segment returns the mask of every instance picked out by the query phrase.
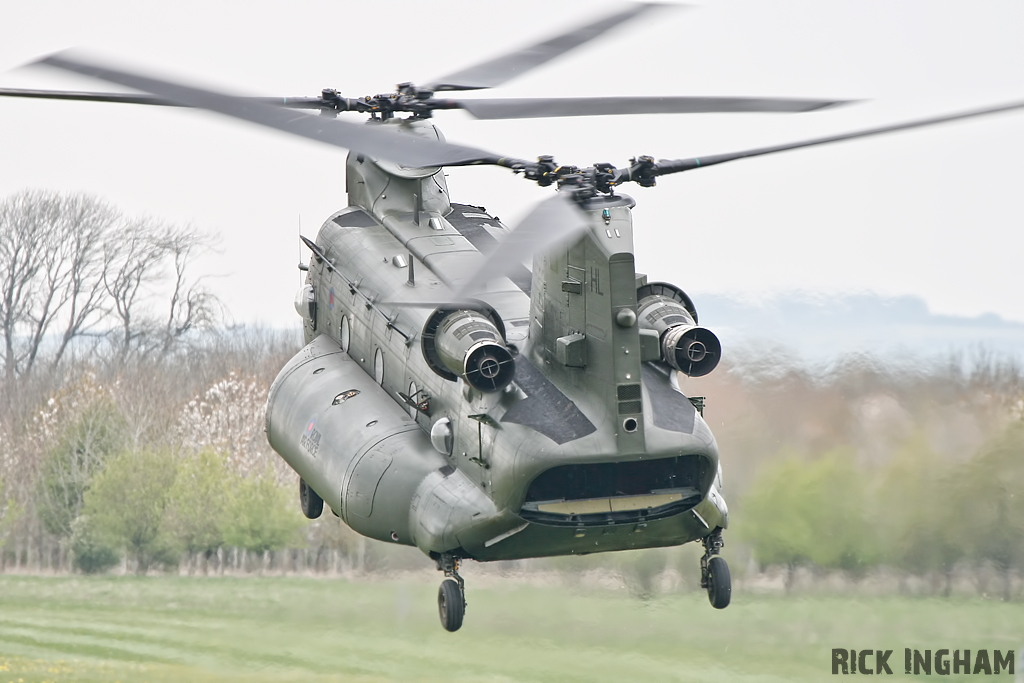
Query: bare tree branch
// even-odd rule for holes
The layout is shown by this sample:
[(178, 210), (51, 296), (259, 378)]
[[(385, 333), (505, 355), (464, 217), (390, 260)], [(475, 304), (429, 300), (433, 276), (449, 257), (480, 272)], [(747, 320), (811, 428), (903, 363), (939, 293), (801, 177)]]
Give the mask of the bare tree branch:
[(191, 227), (173, 233), (165, 245), (169, 255), (173, 258), (174, 280), (164, 330), (164, 340), (162, 353), (166, 355), (177, 341), (191, 330), (211, 326), (219, 316), (219, 300), (203, 285), (201, 277), (190, 281), (187, 271), (197, 257), (212, 247), (212, 239)]
[(160, 278), (162, 262), (166, 254), (165, 245), (173, 233), (171, 229), (145, 219), (130, 222), (115, 239), (108, 242), (105, 258), (104, 281), (105, 289), (111, 300), (120, 332), (112, 337), (122, 359), (126, 358), (133, 348), (146, 341), (146, 336), (152, 333), (152, 321), (146, 320), (141, 310), (146, 296), (145, 286)]

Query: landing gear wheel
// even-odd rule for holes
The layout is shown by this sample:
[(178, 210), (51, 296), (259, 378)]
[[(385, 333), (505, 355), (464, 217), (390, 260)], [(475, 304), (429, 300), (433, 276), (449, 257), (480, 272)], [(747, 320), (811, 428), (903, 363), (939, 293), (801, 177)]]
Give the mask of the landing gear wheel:
[(727, 563), (722, 557), (714, 556), (709, 559), (707, 567), (707, 591), (710, 603), (715, 609), (723, 609), (729, 605), (731, 600), (731, 577)]
[(438, 595), (438, 601), (439, 615), (442, 626), (449, 632), (457, 631), (462, 625), (467, 603), (465, 597), (465, 583), (458, 571), (460, 559), (451, 553), (431, 554), (436, 561), (438, 570), (443, 571), (446, 578), (441, 584)]
[(304, 480), (300, 479), (300, 503), (303, 514), (309, 519), (315, 519), (321, 516), (323, 509), (323, 500)]
[(452, 579), (446, 579), (441, 584), (438, 595), (438, 605), (440, 621), (445, 629), (450, 632), (457, 631), (462, 626), (465, 610), (465, 604), (462, 591), (458, 582)]

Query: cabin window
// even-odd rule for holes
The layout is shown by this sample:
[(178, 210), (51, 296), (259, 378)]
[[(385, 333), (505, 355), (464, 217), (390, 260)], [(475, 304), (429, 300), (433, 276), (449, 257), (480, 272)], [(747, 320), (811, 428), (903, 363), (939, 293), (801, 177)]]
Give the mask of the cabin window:
[(374, 376), (375, 380), (378, 384), (383, 385), (384, 379), (384, 355), (381, 349), (379, 347), (376, 351), (374, 361)]
[(347, 353), (349, 351), (351, 332), (347, 315), (342, 315), (340, 323), (339, 338), (341, 350)]

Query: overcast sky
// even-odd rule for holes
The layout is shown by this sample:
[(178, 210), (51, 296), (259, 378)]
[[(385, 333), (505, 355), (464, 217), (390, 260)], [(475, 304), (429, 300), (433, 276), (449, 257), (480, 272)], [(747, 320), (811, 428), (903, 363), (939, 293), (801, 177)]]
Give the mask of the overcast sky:
[[(543, 153), (580, 166), (605, 161), (621, 166), (637, 153), (670, 158), (725, 152), (1024, 98), (1024, 51), (1020, 47), (1024, 2), (762, 1), (704, 3), (634, 21), (606, 38), (493, 91), (492, 96), (636, 94), (821, 96), (867, 100), (844, 108), (803, 115), (675, 115), (499, 122), (475, 121), (462, 112), (438, 112), (437, 121), (449, 139), (526, 159)], [(655, 279), (673, 281), (698, 298), (702, 291), (756, 298), (795, 289), (829, 293), (871, 290), (886, 295), (918, 295), (937, 313), (973, 316), (988, 312), (1024, 322), (1019, 272), (1024, 250), (1024, 117), (1022, 113), (749, 160), (660, 179), (657, 189), (625, 188), (637, 201), (637, 268)], [(331, 86), (351, 97), (389, 91), (398, 81), (424, 82), (585, 19), (589, 3), (522, 0), (512, 2), (85, 2), (8, 0), (0, 11), (0, 87), (108, 89), (112, 87), (42, 69), (13, 70), (23, 62), (76, 45), (112, 61), (240, 94), (303, 96)], [(213, 284), (238, 322), (294, 323), (298, 223), (312, 237), (326, 217), (344, 205), (344, 152), (204, 113), (126, 105), (0, 100), (0, 197), (28, 187), (95, 193), (125, 210), (193, 224), (222, 236), (221, 251), (203, 266), (220, 276)], [(550, 193), (496, 168), (450, 170), (449, 184), (454, 200), (485, 206), (509, 224)], [(617, 6), (601, 3), (599, 14)]]

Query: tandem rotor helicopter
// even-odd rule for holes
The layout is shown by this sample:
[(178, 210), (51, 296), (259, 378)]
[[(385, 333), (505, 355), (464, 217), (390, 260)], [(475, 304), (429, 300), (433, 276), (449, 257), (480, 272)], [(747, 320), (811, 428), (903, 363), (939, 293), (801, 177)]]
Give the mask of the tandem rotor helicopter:
[[(677, 375), (704, 376), (716, 368), (723, 350), (715, 334), (699, 324), (697, 308), (681, 287), (635, 272), (632, 209), (636, 202), (620, 190), (628, 182), (651, 188), (659, 177), (746, 158), (1023, 108), (1020, 102), (814, 139), (705, 157), (662, 160), (640, 155), (621, 168), (605, 162), (579, 168), (544, 156), (528, 161), (446, 141), (432, 121), (436, 110), (463, 109), (476, 118), (523, 118), (658, 113), (749, 112), (807, 112), (843, 103), (835, 100), (723, 97), (595, 97), (515, 99), (451, 99), (440, 94), (498, 86), (660, 5), (636, 4), (599, 20), (421, 85), (402, 83), (392, 92), (349, 99), (331, 88), (308, 98), (245, 98), (226, 95), (93, 63), (68, 52), (46, 57), (39, 63), (118, 84), (145, 94), (0, 89), (3, 96), (181, 106), (209, 110), (349, 150), (346, 169), (348, 205), (325, 221), (315, 241), (302, 238), (312, 254), (294, 304), (303, 321), (306, 345), (281, 371), (269, 391), (265, 428), (271, 445), (300, 476), (300, 503), (305, 516), (316, 519), (326, 505), (354, 530), (373, 539), (420, 548), (445, 575), (438, 594), (439, 619), (449, 632), (461, 628), (466, 606), (461, 560), (488, 561), (672, 546), (694, 541), (702, 543), (701, 583), (715, 609), (731, 602), (731, 574), (720, 552), (728, 519), (717, 443), (703, 416), (703, 400), (682, 394)], [(493, 164), (556, 191), (510, 230), (482, 208), (451, 201), (443, 168)], [(336, 118), (345, 111), (370, 117), (361, 125)]]

